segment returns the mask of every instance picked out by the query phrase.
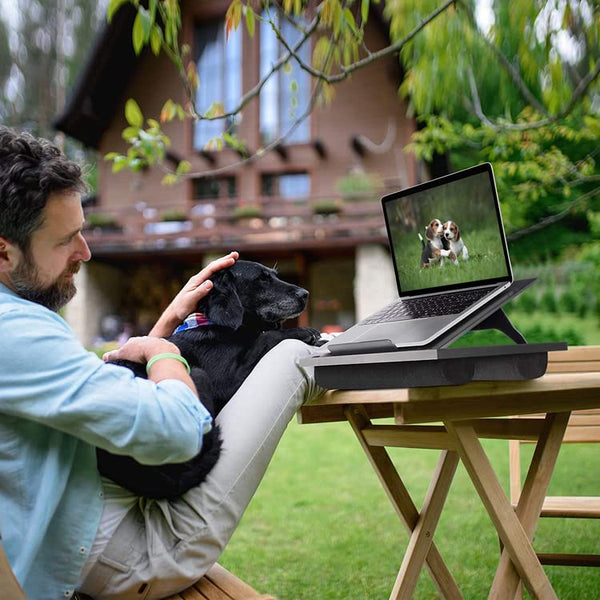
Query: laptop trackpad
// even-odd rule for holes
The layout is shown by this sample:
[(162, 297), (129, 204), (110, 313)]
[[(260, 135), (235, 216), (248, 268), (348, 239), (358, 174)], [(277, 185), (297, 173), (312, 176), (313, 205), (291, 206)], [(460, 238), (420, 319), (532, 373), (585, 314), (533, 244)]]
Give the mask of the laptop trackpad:
[(339, 341), (340, 343), (349, 342), (357, 344), (371, 340), (390, 340), (395, 346), (400, 347), (425, 344), (432, 338), (434, 339), (441, 330), (455, 319), (456, 315), (451, 316), (443, 316), (405, 321), (390, 322), (361, 327), (362, 331), (353, 331), (352, 339), (346, 339), (344, 334), (328, 344), (330, 350)]

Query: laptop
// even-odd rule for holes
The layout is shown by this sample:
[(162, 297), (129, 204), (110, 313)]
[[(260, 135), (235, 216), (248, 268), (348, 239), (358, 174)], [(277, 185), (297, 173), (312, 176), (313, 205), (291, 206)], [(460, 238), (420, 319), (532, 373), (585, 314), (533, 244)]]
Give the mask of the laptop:
[(329, 341), (318, 354), (353, 354), (411, 348), (426, 348), (453, 337), (482, 320), (518, 291), (511, 292), (513, 277), (492, 166), (484, 163), (384, 196), (382, 204), (399, 297), (398, 299)]

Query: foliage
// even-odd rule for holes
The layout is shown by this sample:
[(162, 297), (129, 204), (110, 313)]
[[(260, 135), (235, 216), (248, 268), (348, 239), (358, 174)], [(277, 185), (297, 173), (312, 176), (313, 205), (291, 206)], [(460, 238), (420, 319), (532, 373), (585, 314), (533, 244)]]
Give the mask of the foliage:
[[(134, 0), (110, 0), (107, 11), (109, 22), (123, 5), (132, 4), (137, 12), (132, 30), (132, 41), (135, 52), (139, 55), (146, 46), (157, 56), (162, 50), (171, 59), (179, 74), (186, 94), (186, 101), (184, 105), (167, 98), (160, 116), (160, 123), (168, 122), (176, 117), (197, 120), (212, 120), (221, 119), (233, 121), (235, 116), (253, 99), (258, 95), (268, 80), (280, 71), (289, 69), (290, 61), (294, 61), (315, 79), (308, 112), (319, 102), (329, 102), (333, 96), (332, 85), (347, 78), (353, 72), (397, 51), (429, 22), (444, 12), (455, 0), (446, 0), (440, 8), (436, 8), (401, 41), (387, 48), (373, 52), (366, 47), (364, 36), (371, 10), (371, 0), (361, 0), (360, 14), (352, 0), (323, 0), (311, 9), (305, 0), (285, 0), (281, 6), (267, 2), (259, 6), (247, 0), (233, 0), (227, 10), (225, 25), (228, 34), (243, 24), (250, 36), (254, 35), (257, 22), (268, 24), (274, 30), (283, 49), (279, 59), (254, 87), (243, 95), (235, 107), (225, 111), (223, 99), (216, 98), (207, 111), (200, 112), (195, 103), (197, 87), (201, 84), (188, 45), (178, 45), (178, 36), (181, 26), (181, 15), (178, 0), (149, 0), (147, 4)], [(206, 148), (219, 150), (225, 146), (235, 148), (242, 157), (242, 161), (249, 160), (279, 146), (294, 129), (294, 124), (289, 130), (252, 155), (247, 152), (244, 142), (238, 139), (230, 129), (208, 142)], [(139, 155), (119, 155), (111, 153), (109, 160), (116, 161), (119, 169), (129, 167), (134, 170), (140, 168)], [(287, 40), (278, 24), (278, 15), (282, 11), (286, 21), (291, 23), (300, 40), (293, 44)], [(168, 139), (159, 129), (152, 134), (162, 139), (161, 143), (154, 145), (155, 159), (145, 156), (141, 158), (150, 166), (162, 160), (162, 145), (168, 144)], [(314, 39), (311, 63), (306, 62), (301, 58), (300, 50)], [(186, 172), (172, 174), (173, 178), (193, 175)], [(300, 15), (313, 17), (307, 25), (303, 19), (297, 19)]]
[[(596, 4), (589, 2), (550, 2), (546, 0), (515, 2), (497, 0), (491, 5), (487, 23), (475, 16), (476, 2), (460, 2), (443, 18), (431, 23), (426, 30), (403, 48), (402, 57), (409, 70), (400, 89), (423, 124), (409, 148), (420, 158), (430, 160), (437, 154), (449, 153), (459, 166), (487, 160), (494, 164), (506, 228), (513, 240), (598, 207), (600, 168), (597, 160), (600, 135), (600, 113), (598, 106), (600, 63), (600, 15)], [(414, 2), (403, 0), (390, 0), (386, 5), (386, 14), (390, 17), (392, 36), (402, 36), (435, 2)], [(556, 238), (548, 236), (543, 247), (555, 245)]]
[(351, 199), (355, 198), (359, 200), (365, 199), (365, 196), (372, 195), (373, 197), (378, 196), (383, 188), (383, 182), (377, 173), (370, 172), (366, 172), (359, 170), (355, 170), (342, 177), (336, 183), (336, 189), (343, 198)]
[(263, 212), (262, 208), (258, 205), (250, 204), (244, 204), (238, 206), (234, 208), (233, 215), (235, 219), (242, 219), (259, 218), (263, 216)]
[(341, 212), (342, 208), (339, 202), (335, 199), (324, 199), (316, 201), (312, 204), (312, 210), (314, 214), (323, 215), (333, 215), (337, 214)]
[(175, 209), (171, 209), (173, 210), (165, 211), (161, 216), (161, 221), (166, 222), (177, 222), (186, 221), (187, 215), (183, 211)]
[(30, 130), (35, 134), (50, 138), (55, 134), (51, 123), (63, 109), (67, 89), (72, 86), (88, 52), (106, 5), (105, 0), (23, 0), (18, 2), (10, 2), (10, 10), (3, 10), (0, 22), (0, 120), (6, 125)]
[(87, 213), (85, 218), (86, 220), (86, 227), (93, 228), (97, 227), (100, 228), (106, 228), (106, 229), (119, 227), (118, 221), (116, 219), (113, 215), (102, 213)]
[[(110, 0), (108, 11), (109, 20), (122, 5), (130, 3), (138, 10), (132, 30), (132, 43), (137, 54), (147, 47), (156, 55), (164, 51), (178, 69), (187, 100), (182, 104), (166, 98), (159, 120), (132, 124), (129, 118), (126, 138), (134, 150), (124, 155), (110, 154), (114, 170), (144, 168), (162, 161), (169, 141), (161, 129), (162, 124), (178, 118), (232, 121), (279, 70), (286, 70), (293, 61), (315, 81), (308, 112), (318, 103), (331, 101), (335, 84), (388, 55), (399, 54), (405, 76), (400, 88), (421, 125), (407, 149), (427, 162), (444, 153), (451, 157), (454, 169), (486, 160), (494, 164), (509, 240), (514, 243), (554, 226), (559, 235), (548, 236), (532, 250), (538, 259), (559, 254), (567, 244), (580, 241), (567, 234), (573, 225), (588, 239), (592, 220), (600, 211), (600, 168), (598, 158), (600, 131), (599, 91), (600, 65), (600, 11), (593, 0), (559, 2), (555, 0), (495, 0), (490, 4), (467, 0), (387, 0), (377, 8), (372, 0), (320, 0), (313, 6), (302, 0), (286, 0), (280, 5), (233, 0), (227, 10), (225, 25), (227, 33), (244, 26), (249, 36), (254, 36), (258, 22), (270, 25), (280, 42), (281, 56), (253, 88), (244, 92), (237, 105), (225, 110), (222, 98), (216, 98), (208, 110), (200, 113), (194, 103), (199, 82), (189, 47), (177, 44), (182, 17), (177, 0)], [(237, 149), (244, 163), (280, 145), (287, 134), (251, 154), (229, 128), (208, 142), (206, 149), (219, 150), (226, 146)], [(367, 48), (365, 30), (377, 14), (384, 14), (390, 29), (390, 42), (385, 48)], [(183, 177), (206, 176), (211, 172), (191, 173), (187, 162), (163, 178), (169, 184)], [(280, 12), (295, 28), (297, 40), (292, 44), (284, 35), (275, 14)], [(302, 59), (300, 50), (308, 43), (313, 49), (310, 62)], [(487, 19), (480, 16), (487, 6)]]

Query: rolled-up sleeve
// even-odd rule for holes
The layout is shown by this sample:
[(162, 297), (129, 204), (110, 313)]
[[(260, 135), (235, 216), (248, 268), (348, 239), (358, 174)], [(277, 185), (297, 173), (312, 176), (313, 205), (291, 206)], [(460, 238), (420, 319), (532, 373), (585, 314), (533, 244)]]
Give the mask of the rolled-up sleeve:
[(157, 384), (145, 379), (135, 377), (129, 369), (105, 363), (94, 354), (85, 350), (76, 339), (68, 326), (58, 315), (37, 307), (33, 311), (11, 310), (0, 314), (0, 334), (8, 346), (0, 367), (0, 412), (39, 422), (75, 436), (91, 444), (117, 454), (127, 454), (144, 464), (160, 464), (170, 462), (182, 462), (195, 456), (201, 448), (203, 435), (211, 426), (211, 417), (194, 393), (181, 380), (164, 380)]

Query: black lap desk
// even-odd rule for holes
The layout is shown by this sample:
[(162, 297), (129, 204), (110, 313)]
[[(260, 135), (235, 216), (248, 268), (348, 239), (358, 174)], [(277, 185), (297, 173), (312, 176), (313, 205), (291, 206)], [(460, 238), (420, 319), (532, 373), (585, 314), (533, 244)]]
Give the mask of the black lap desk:
[[(326, 389), (362, 390), (457, 385), (479, 380), (521, 380), (537, 378), (546, 372), (548, 351), (567, 350), (567, 342), (554, 342), (529, 344), (515, 328), (503, 311), (502, 306), (532, 284), (536, 279), (516, 280), (509, 292), (485, 309), (446, 333), (431, 346), (389, 350), (384, 343), (373, 343), (359, 353), (315, 355), (301, 361), (301, 365), (314, 367), (315, 382)], [(448, 348), (450, 344), (466, 332), (479, 329), (498, 329), (507, 335), (516, 344)]]

